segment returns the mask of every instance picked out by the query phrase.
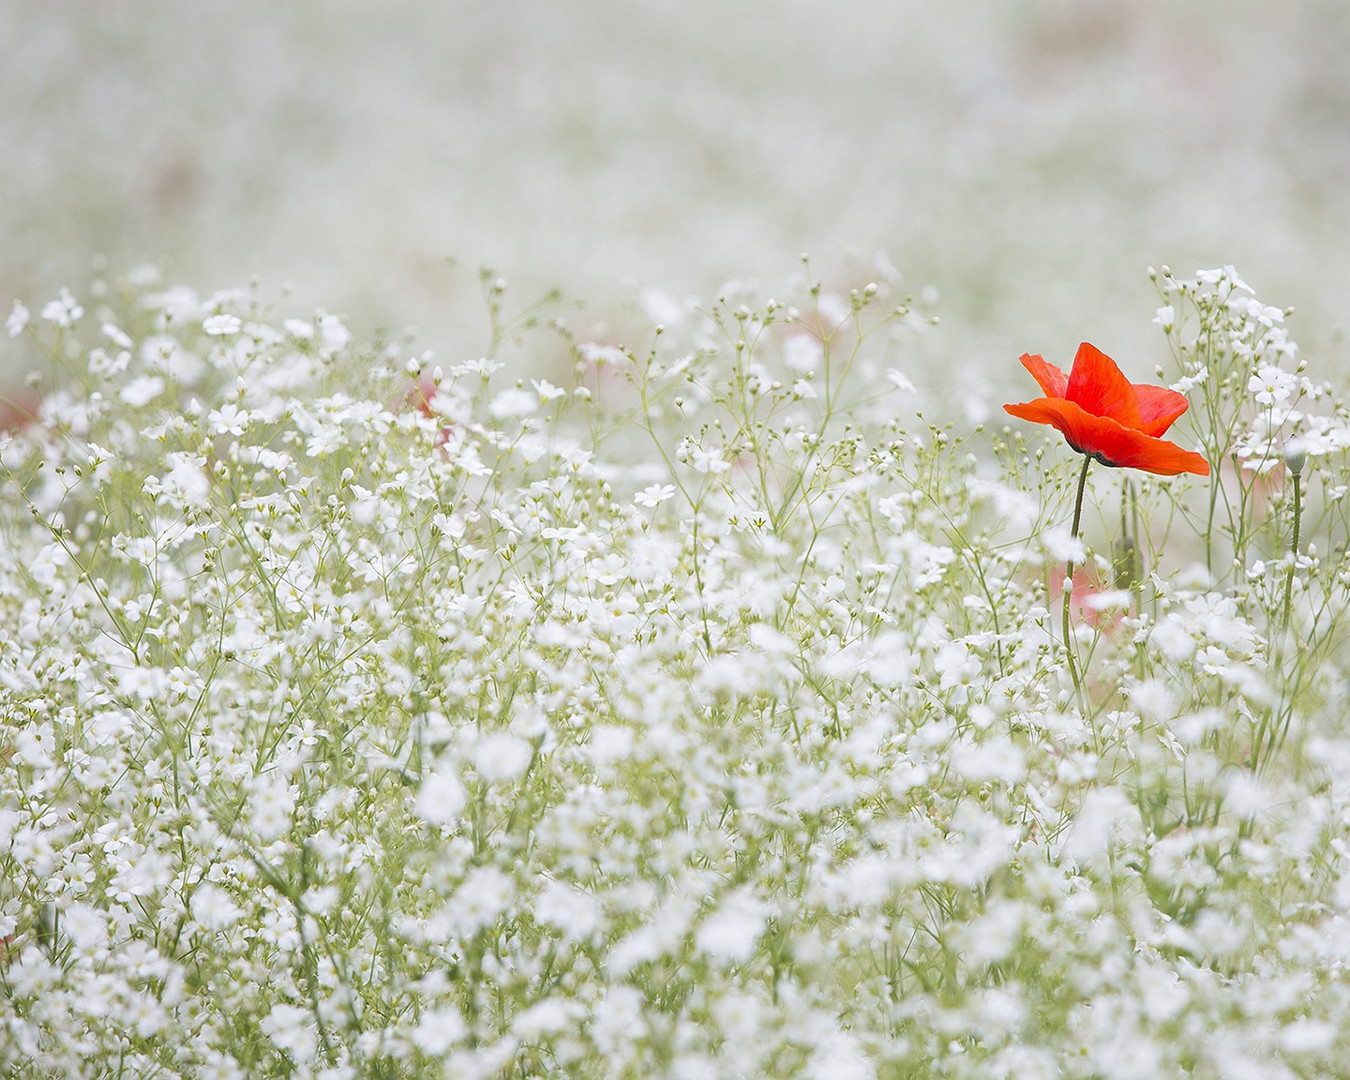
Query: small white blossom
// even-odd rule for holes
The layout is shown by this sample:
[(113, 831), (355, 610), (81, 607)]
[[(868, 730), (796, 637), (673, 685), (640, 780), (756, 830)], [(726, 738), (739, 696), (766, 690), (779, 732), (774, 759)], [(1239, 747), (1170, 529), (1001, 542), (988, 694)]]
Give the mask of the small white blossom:
[(519, 779), (528, 767), (533, 756), (533, 748), (529, 742), (508, 732), (492, 732), (479, 739), (472, 752), (474, 770), (483, 778), (490, 781), (513, 781)]
[(5, 327), (9, 337), (18, 337), (29, 324), (30, 314), (29, 309), (16, 299), (6, 320)]
[(490, 410), (493, 417), (500, 419), (508, 419), (531, 415), (537, 408), (540, 399), (534, 392), (520, 388), (509, 388), (497, 394), (493, 400)]
[(912, 394), (916, 392), (916, 388), (912, 381), (897, 369), (891, 369), (887, 371), (887, 379), (900, 391), (908, 394)]
[(1270, 405), (1282, 402), (1288, 399), (1297, 387), (1297, 382), (1294, 376), (1277, 367), (1265, 364), (1248, 380), (1248, 391), (1252, 393), (1259, 404)]
[(157, 398), (164, 392), (166, 385), (164, 380), (158, 376), (142, 375), (132, 379), (121, 388), (118, 395), (123, 402), (135, 408), (144, 407)]
[(193, 893), (191, 907), (195, 919), (203, 926), (211, 930), (224, 930), (234, 925), (242, 913), (228, 893), (217, 885), (208, 882), (199, 886)]
[(275, 1045), (286, 1052), (298, 1063), (302, 1065), (309, 1063), (315, 1058), (318, 1048), (318, 1040), (311, 1013), (306, 1009), (285, 1003), (275, 1005), (261, 1021), (259, 1026)]
[(789, 337), (784, 346), (784, 362), (789, 369), (795, 372), (804, 374), (818, 370), (823, 362), (824, 351), (821, 342), (811, 334), (797, 333)]
[[(67, 288), (61, 288), (57, 298), (46, 303), (41, 310), (41, 317), (61, 328), (68, 329), (83, 315), (84, 310), (75, 299)], [(12, 311), (11, 318), (15, 317)]]
[(250, 422), (251, 418), (248, 412), (240, 409), (233, 403), (227, 402), (217, 409), (210, 412), (207, 417), (207, 422), (213, 434), (229, 434), (235, 436), (242, 436), (245, 428)]
[(714, 912), (703, 919), (695, 933), (695, 945), (702, 952), (718, 960), (743, 963), (749, 959), (764, 928), (767, 911), (764, 904), (747, 890), (738, 889), (723, 897)]
[(543, 379), (532, 379), (531, 384), (541, 403), (547, 404), (565, 396), (567, 391)]
[(673, 497), (677, 489), (673, 484), (653, 484), (634, 495), (634, 501), (640, 505), (651, 508)]
[(466, 802), (467, 794), (460, 779), (459, 772), (452, 763), (446, 762), (426, 777), (418, 793), (415, 805), (416, 811), (423, 820), (436, 825), (450, 825), (456, 822)]
[(440, 1057), (465, 1038), (469, 1030), (459, 1010), (449, 1007), (430, 1010), (424, 1013), (413, 1030), (412, 1039), (415, 1045), (427, 1054)]
[(232, 314), (221, 313), (207, 317), (203, 322), (203, 331), (207, 334), (213, 336), (230, 336), (238, 333), (242, 326), (242, 321), (239, 317)]

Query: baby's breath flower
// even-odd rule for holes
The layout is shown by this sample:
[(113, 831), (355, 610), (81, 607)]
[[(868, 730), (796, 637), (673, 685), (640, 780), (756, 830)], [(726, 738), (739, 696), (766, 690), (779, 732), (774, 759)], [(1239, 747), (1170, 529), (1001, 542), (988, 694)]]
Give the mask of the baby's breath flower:
[(1275, 366), (1263, 365), (1248, 382), (1248, 391), (1252, 393), (1257, 402), (1264, 405), (1270, 405), (1282, 402), (1288, 399), (1294, 391), (1296, 384), (1295, 377)]
[(210, 316), (203, 320), (203, 331), (207, 334), (213, 336), (230, 336), (238, 333), (242, 326), (242, 321), (237, 315), (223, 313)]
[(672, 484), (653, 484), (634, 495), (634, 501), (643, 506), (651, 508), (673, 497), (676, 492), (676, 487)]
[[(41, 310), (41, 318), (63, 329), (69, 329), (83, 315), (84, 310), (67, 288), (62, 287), (57, 298), (44, 304)], [(19, 310), (17, 305), (10, 317), (12, 321)], [(12, 337), (17, 333), (7, 324), (7, 329), (9, 329)], [(25, 309), (23, 317), (26, 321), (27, 313)]]
[(5, 326), (8, 336), (13, 337), (19, 336), (29, 324), (30, 313), (28, 308), (16, 299), (6, 320)]
[[(1336, 399), (1301, 372), (1282, 311), (1262, 305), (1228, 268), (1190, 280), (1158, 276), (1191, 407), (1183, 418), (1216, 470), (1193, 489), (1132, 483), (1102, 469), (1078, 537), (1059, 524), (1072, 479), (1009, 432), (977, 434), (899, 416), (894, 396), (912, 316), (875, 302), (888, 287), (800, 285), (769, 300), (742, 282), (710, 306), (647, 296), (665, 326), (635, 329), (642, 346), (576, 345), (578, 391), (501, 370), (516, 341), (556, 356), (547, 317), (514, 318), (503, 283), (484, 277), (501, 356), (441, 362), (428, 350), (361, 353), (333, 315), (271, 323), (244, 291), (199, 294), (142, 280), (128, 304), (108, 289), (87, 327), (67, 304), (46, 329), (63, 369), (25, 427), (0, 436), (0, 769), (0, 977), (12, 1023), (0, 1024), (0, 1064), (23, 1075), (195, 1076), (528, 1075), (811, 1076), (1322, 1075), (1345, 1057), (1346, 984), (1336, 938), (1350, 896), (1345, 819), (1335, 778), (1350, 762), (1341, 722), (1347, 589), (1344, 518), (1350, 427)], [(1070, 639), (1089, 663), (1075, 692), (1051, 614), (1070, 558), (1079, 571)], [(1133, 569), (1113, 582), (1107, 552), (1125, 549)]]

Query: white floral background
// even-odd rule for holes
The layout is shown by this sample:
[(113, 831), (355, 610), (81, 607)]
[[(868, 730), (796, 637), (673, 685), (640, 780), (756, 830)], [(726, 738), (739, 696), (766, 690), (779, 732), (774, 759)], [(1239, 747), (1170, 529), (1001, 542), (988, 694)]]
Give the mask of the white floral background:
[(475, 270), (488, 264), (523, 288), (559, 288), (586, 303), (586, 319), (623, 325), (622, 302), (647, 287), (708, 297), (727, 277), (782, 281), (805, 250), (823, 279), (865, 275), (876, 251), (885, 251), (915, 293), (933, 285), (947, 330), (929, 347), (944, 363), (928, 381), (945, 386), (953, 359), (971, 363), (962, 389), (982, 397), (981, 372), (1003, 389), (1021, 376), (1013, 360), (1025, 349), (1066, 361), (1082, 337), (1147, 370), (1162, 357), (1146, 265), (1235, 265), (1265, 298), (1298, 308), (1297, 336), (1323, 369), (1350, 370), (1342, 334), (1350, 283), (1350, 76), (1350, 8), (1333, 0), (1202, 2), (850, 3), (585, 0), (581, 3), (174, 3), (3, 4), (0, 17), (0, 305), (84, 285), (96, 254), (118, 269), (161, 261), (168, 277), (206, 291), (258, 281), (265, 297), (292, 287), (281, 307), (321, 306), (345, 314), (357, 335), (416, 324), (421, 339), (450, 355), (473, 350), (481, 322)]

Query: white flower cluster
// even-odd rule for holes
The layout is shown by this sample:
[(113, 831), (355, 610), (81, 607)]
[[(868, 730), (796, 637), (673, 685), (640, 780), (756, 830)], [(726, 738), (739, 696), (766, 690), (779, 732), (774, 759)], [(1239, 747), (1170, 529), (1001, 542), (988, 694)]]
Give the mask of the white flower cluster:
[[(11, 317), (16, 342), (80, 358), (50, 389), (35, 421), (0, 442), (0, 972), (0, 1071), (9, 1076), (382, 1077), (1101, 1077), (1327, 1075), (1350, 1055), (1350, 792), (1345, 785), (1345, 516), (1334, 499), (1308, 508), (1297, 560), (1280, 561), (1277, 524), (1242, 539), (1243, 518), (1204, 518), (1208, 490), (1191, 478), (1138, 494), (1137, 573), (1119, 577), (1075, 641), (1091, 659), (1075, 694), (1049, 612), (1067, 549), (1103, 580), (1112, 567), (1058, 530), (1071, 455), (1033, 457), (1012, 440), (902, 418), (918, 396), (894, 354), (922, 325), (884, 283), (830, 293), (806, 280), (787, 303), (737, 294), (706, 309), (672, 306), (628, 348), (525, 333), (539, 378), (501, 384), (498, 354), (444, 366), (356, 348), (333, 315), (273, 324), (246, 295), (134, 290), (83, 318), (67, 293), (38, 324)], [(1222, 535), (1244, 568), (1232, 581), (1193, 567)], [(1268, 308), (1232, 317), (1271, 321), (1257, 364), (1293, 356)], [(1242, 298), (1235, 276), (1186, 292)], [(1348, 484), (1342, 454), (1320, 462)]]
[(1296, 344), (1287, 336), (1286, 319), (1290, 312), (1261, 303), (1232, 267), (1199, 272), (1194, 280), (1178, 280), (1165, 268), (1154, 276), (1166, 302), (1154, 319), (1171, 338), (1184, 375), (1172, 386), (1188, 394), (1197, 387), (1209, 414), (1204, 428), (1210, 459), (1225, 461), (1235, 457), (1242, 471), (1261, 474), (1279, 470), (1292, 457), (1301, 470), (1305, 458), (1341, 453), (1350, 448), (1350, 416), (1340, 405), (1318, 412), (1315, 407), (1330, 400), (1329, 388), (1306, 377)]

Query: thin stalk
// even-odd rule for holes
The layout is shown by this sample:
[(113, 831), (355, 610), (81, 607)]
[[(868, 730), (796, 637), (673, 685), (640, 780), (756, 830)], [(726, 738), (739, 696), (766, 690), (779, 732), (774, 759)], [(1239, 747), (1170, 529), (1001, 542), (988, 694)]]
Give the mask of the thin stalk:
[(1291, 471), (1293, 487), (1293, 519), (1290, 564), (1285, 584), (1283, 603), (1283, 630), (1287, 632), (1291, 616), (1292, 586), (1297, 566), (1300, 536), (1301, 504), (1301, 477), (1299, 471)]
[[(1076, 695), (1079, 699), (1081, 706), (1083, 697), (1082, 682), (1078, 668), (1071, 630), (1071, 605), (1075, 564), (1072, 555), (1067, 562), (1065, 576), (1065, 586), (1063, 590), (1062, 617), (1062, 628), (1066, 656)], [(1085, 454), (1077, 488), (1071, 533), (1074, 541), (1078, 540), (1083, 500), (1088, 472), (1092, 457)]]

